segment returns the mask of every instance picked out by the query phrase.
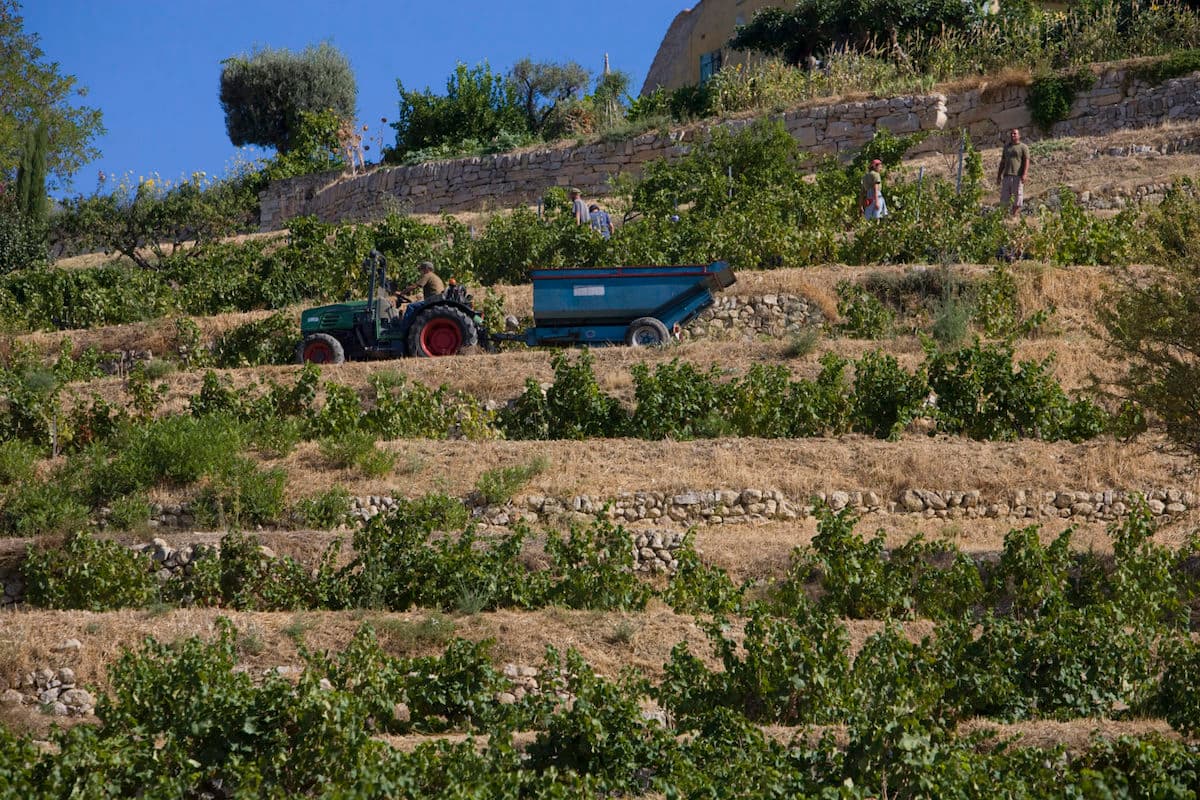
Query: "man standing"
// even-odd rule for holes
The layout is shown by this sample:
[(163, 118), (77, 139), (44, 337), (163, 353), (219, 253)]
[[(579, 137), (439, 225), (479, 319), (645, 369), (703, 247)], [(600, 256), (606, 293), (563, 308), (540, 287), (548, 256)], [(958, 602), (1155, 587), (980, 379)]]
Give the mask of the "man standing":
[(888, 214), (885, 200), (882, 194), (881, 186), (882, 182), (880, 171), (882, 167), (882, 161), (877, 158), (871, 161), (869, 171), (862, 177), (862, 189), (860, 197), (860, 201), (864, 216), (868, 220), (880, 219)]
[(1020, 130), (1014, 128), (1009, 133), (1009, 141), (1004, 147), (997, 174), (997, 181), (1000, 185), (1000, 209), (1007, 208), (1011, 216), (1016, 217), (1020, 212), (1023, 202), (1023, 186), (1029, 166), (1029, 147), (1021, 142)]
[(587, 225), (590, 223), (588, 205), (581, 199), (581, 192), (578, 188), (572, 187), (567, 191), (572, 202), (572, 210), (576, 223), (580, 225)]

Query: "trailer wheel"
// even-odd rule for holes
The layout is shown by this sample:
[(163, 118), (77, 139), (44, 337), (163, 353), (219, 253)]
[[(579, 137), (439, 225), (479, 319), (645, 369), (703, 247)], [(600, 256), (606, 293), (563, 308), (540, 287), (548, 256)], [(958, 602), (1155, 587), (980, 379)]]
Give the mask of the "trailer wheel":
[(296, 352), (297, 363), (342, 364), (345, 360), (344, 348), (339, 340), (327, 334), (318, 333), (307, 336), (298, 346)]
[(657, 319), (652, 317), (642, 317), (634, 320), (629, 326), (626, 332), (625, 339), (626, 344), (631, 347), (661, 347), (668, 343), (670, 335), (665, 325)]
[(463, 348), (476, 346), (478, 342), (478, 333), (474, 322), (462, 311), (452, 306), (445, 305), (429, 308), (419, 313), (408, 333), (407, 342), (410, 355), (421, 357), (433, 357), (453, 355), (457, 353)]

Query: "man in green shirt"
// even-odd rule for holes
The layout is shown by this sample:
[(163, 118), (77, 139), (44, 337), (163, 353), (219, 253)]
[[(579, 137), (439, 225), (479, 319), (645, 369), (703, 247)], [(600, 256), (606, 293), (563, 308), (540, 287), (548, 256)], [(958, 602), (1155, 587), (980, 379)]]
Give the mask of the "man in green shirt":
[(1000, 185), (1000, 207), (1008, 209), (1011, 216), (1016, 217), (1020, 212), (1023, 202), (1023, 186), (1029, 166), (1029, 147), (1022, 142), (1019, 130), (1015, 128), (1009, 132), (1009, 141), (1004, 147), (997, 174), (997, 181)]

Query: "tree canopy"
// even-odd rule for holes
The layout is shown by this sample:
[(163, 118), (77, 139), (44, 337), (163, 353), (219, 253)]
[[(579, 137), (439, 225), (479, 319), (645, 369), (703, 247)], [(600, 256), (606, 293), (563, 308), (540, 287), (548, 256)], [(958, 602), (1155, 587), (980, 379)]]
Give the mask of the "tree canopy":
[(772, 7), (761, 10), (748, 24), (739, 27), (728, 45), (735, 50), (754, 51), (779, 56), (795, 66), (836, 46), (862, 46), (873, 42), (895, 44), (900, 33), (933, 36), (947, 28), (962, 27), (978, 15), (971, 5), (960, 0), (800, 0), (790, 9)]
[(590, 77), (588, 70), (574, 61), (564, 64), (552, 62), (535, 62), (527, 57), (514, 64), (508, 75), (509, 80), (515, 85), (526, 119), (528, 131), (539, 134), (560, 105), (582, 93), (588, 85)]
[(514, 134), (527, 132), (527, 122), (514, 84), (492, 70), (486, 62), (470, 67), (460, 62), (447, 81), (446, 95), (436, 95), (427, 88), (423, 91), (407, 90), (398, 78), (397, 85), (400, 96), (398, 118), (392, 126), (396, 131), (396, 146), (388, 152), (388, 159), (395, 159), (415, 150), (470, 139), (488, 142), (502, 133)]
[(322, 112), (332, 110), (338, 117), (353, 119), (356, 113), (357, 95), (356, 81), (348, 59), (337, 49), (326, 42), (297, 53), (284, 49), (262, 48), (247, 56), (235, 56), (224, 61), (220, 78), (220, 103), (225, 113), (227, 134), (235, 146), (254, 144), (276, 148), (279, 153), (287, 153), (294, 145), (293, 139), (299, 131), (303, 112)]
[(43, 123), (47, 134), (46, 168), (51, 187), (64, 187), (81, 166), (100, 155), (92, 141), (105, 132), (99, 109), (77, 104), (77, 99), (86, 96), (86, 89), (78, 85), (76, 76), (62, 74), (59, 63), (47, 61), (36, 34), (25, 32), (18, 0), (0, 0), (0, 180), (9, 181), (14, 179), (20, 162), (27, 130)]

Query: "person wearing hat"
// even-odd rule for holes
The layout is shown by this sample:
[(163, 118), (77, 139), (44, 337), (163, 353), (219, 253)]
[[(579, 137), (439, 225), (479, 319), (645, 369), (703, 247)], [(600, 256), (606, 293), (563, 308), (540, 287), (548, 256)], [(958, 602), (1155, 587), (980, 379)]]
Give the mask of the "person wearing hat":
[(441, 295), (445, 290), (445, 285), (438, 275), (434, 271), (434, 264), (428, 260), (418, 263), (418, 270), (420, 274), (417, 280), (402, 290), (401, 294), (410, 295), (418, 289), (422, 289), (422, 299), (427, 300)]
[(878, 158), (871, 160), (869, 169), (862, 179), (862, 188), (860, 198), (860, 203), (865, 219), (880, 219), (888, 214), (886, 202), (883, 196), (881, 187), (882, 181), (880, 171), (882, 167), (882, 161)]
[(587, 204), (581, 198), (581, 190), (575, 187), (570, 187), (568, 191), (569, 196), (572, 202), (572, 210), (576, 223), (580, 225), (586, 225), (590, 224), (589, 212)]

